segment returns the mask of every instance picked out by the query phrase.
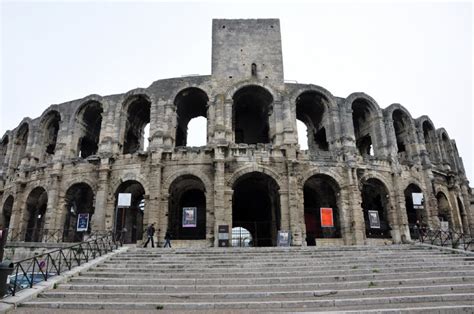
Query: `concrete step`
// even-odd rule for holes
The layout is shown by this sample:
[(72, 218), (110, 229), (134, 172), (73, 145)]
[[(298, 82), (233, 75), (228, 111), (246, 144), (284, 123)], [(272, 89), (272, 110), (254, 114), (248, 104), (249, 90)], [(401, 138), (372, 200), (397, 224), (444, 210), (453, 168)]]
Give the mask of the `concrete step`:
[(209, 301), (218, 300), (241, 299), (267, 299), (282, 298), (301, 299), (319, 297), (336, 297), (383, 296), (390, 296), (396, 294), (402, 294), (419, 295), (435, 293), (439, 295), (459, 292), (468, 293), (474, 293), (474, 282), (470, 284), (459, 284), (428, 286), (410, 286), (388, 287), (377, 287), (375, 283), (372, 287), (353, 289), (310, 290), (305, 290), (293, 291), (289, 290), (279, 291), (256, 291), (234, 292), (217, 292), (213, 293), (193, 292), (182, 293), (172, 292), (144, 292), (128, 291), (130, 292), (92, 290), (88, 291), (74, 291), (61, 289), (44, 293), (39, 296), (43, 298), (52, 298), (56, 299), (65, 298), (73, 298), (77, 297), (87, 299), (94, 299), (149, 300), (172, 301), (178, 299), (187, 301), (192, 300), (204, 300)]
[(131, 281), (114, 284), (109, 281), (91, 283), (74, 280), (69, 283), (60, 286), (61, 290), (85, 291), (89, 290), (102, 291), (125, 291), (132, 290), (136, 292), (142, 291), (155, 292), (159, 291), (174, 292), (187, 292), (191, 291), (206, 292), (239, 291), (281, 291), (286, 290), (291, 291), (304, 290), (337, 289), (361, 289), (369, 287), (397, 287), (422, 285), (429, 286), (448, 284), (470, 284), (474, 283), (474, 276), (468, 277), (463, 276), (457, 277), (451, 277), (394, 279), (351, 281), (343, 281), (320, 283), (305, 283), (261, 285), (183, 285), (167, 285), (145, 284), (139, 281)]
[(266, 310), (279, 309), (290, 309), (301, 308), (310, 309), (323, 307), (328, 309), (340, 307), (347, 307), (364, 305), (369, 309), (374, 306), (392, 304), (405, 304), (424, 303), (429, 302), (437, 305), (441, 305), (445, 302), (461, 302), (474, 299), (474, 293), (453, 293), (449, 294), (442, 294), (406, 295), (375, 297), (343, 298), (333, 298), (319, 297), (315, 296), (316, 299), (306, 299), (299, 300), (277, 299), (265, 301), (260, 300), (256, 301), (243, 301), (184, 302), (180, 300), (177, 302), (146, 301), (140, 302), (136, 300), (129, 301), (125, 301), (118, 299), (114, 301), (110, 300), (87, 300), (87, 302), (80, 298), (54, 301), (46, 298), (39, 298), (21, 305), (22, 307), (43, 308), (80, 309), (107, 309), (150, 310), (154, 309), (177, 310), (201, 310), (224, 309), (262, 309)]

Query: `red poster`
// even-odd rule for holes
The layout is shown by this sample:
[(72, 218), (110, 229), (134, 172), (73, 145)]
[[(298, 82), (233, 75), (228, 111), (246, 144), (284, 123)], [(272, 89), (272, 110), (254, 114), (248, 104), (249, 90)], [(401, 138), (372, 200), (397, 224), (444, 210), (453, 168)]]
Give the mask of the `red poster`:
[(320, 208), (321, 215), (321, 227), (334, 227), (333, 216), (333, 212), (332, 208)]

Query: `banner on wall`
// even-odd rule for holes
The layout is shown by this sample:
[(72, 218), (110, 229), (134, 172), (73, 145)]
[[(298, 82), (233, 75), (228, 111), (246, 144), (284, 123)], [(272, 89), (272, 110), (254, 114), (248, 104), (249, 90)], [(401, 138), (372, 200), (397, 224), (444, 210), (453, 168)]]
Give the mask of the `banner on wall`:
[(415, 209), (423, 209), (424, 200), (423, 195), (422, 193), (412, 193), (413, 207)]
[(83, 232), (88, 230), (89, 220), (89, 213), (79, 213), (77, 219), (77, 226), (76, 230), (79, 232)]
[(334, 227), (333, 210), (332, 208), (320, 208), (321, 226), (322, 227)]
[(197, 223), (197, 208), (195, 207), (183, 207), (183, 215), (182, 226), (185, 227), (196, 227)]
[(379, 212), (374, 210), (369, 210), (368, 212), (368, 216), (369, 220), (370, 228), (376, 229), (380, 229), (381, 227), (379, 215)]

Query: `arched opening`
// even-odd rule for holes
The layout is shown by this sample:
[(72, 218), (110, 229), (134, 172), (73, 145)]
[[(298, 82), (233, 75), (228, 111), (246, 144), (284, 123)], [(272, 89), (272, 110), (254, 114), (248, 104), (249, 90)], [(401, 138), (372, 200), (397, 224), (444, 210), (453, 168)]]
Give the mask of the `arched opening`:
[(424, 221), (423, 213), (423, 209), (424, 203), (422, 191), (418, 186), (414, 184), (410, 184), (404, 191), (405, 203), (407, 217), (411, 238), (414, 239), (418, 238), (419, 234), (419, 230), (418, 229)]
[(172, 182), (169, 191), (169, 197), (168, 228), (174, 239), (189, 240), (206, 239), (206, 191), (203, 182), (197, 177), (190, 175), (183, 175)]
[(27, 123), (24, 123), (17, 132), (15, 140), (15, 153), (14, 164), (13, 162), (14, 167), (18, 167), (20, 165), (21, 161), (25, 156), (26, 149), (28, 141), (29, 131), (29, 127)]
[[(176, 133), (175, 146), (190, 146), (187, 141), (189, 132), (188, 129), (188, 125), (191, 119), (199, 117), (207, 118), (207, 113), (208, 97), (206, 93), (200, 89), (196, 88), (189, 88), (180, 92), (176, 97), (174, 103), (176, 107), (177, 120), (176, 125)], [(197, 134), (192, 134), (192, 136), (199, 136), (200, 138), (205, 137), (207, 142), (207, 127), (198, 131), (201, 136)]]
[(459, 210), (459, 213), (461, 220), (462, 223), (461, 230), (466, 233), (469, 233), (469, 226), (468, 222), (464, 208), (463, 204), (460, 198), (458, 196), (457, 198), (457, 202)]
[(448, 223), (448, 228), (452, 228), (453, 226), (453, 222), (451, 208), (448, 200), (446, 196), (443, 192), (438, 192), (436, 196), (438, 209), (438, 215), (439, 221), (442, 223), (441, 228), (445, 228), (443, 226), (443, 222)]
[(300, 147), (300, 150), (308, 150), (308, 141), (309, 143), (308, 136), (308, 131), (306, 125), (302, 121), (298, 120), (297, 121), (297, 127), (298, 143)]
[(37, 187), (31, 191), (27, 198), (26, 205), (26, 212), (24, 216), (26, 225), (25, 242), (41, 242), (42, 240), (44, 224), (45, 216), (47, 207), (48, 197), (47, 193), (45, 189), (41, 187)]
[(83, 108), (79, 112), (77, 118), (77, 125), (76, 130), (79, 134), (78, 151), (78, 156), (82, 158), (86, 158), (97, 153), (99, 143), (102, 120), (102, 115), (103, 111), (102, 106), (99, 102), (91, 101), (83, 106)]
[(8, 147), (9, 141), (9, 137), (7, 136), (5, 136), (2, 140), (0, 144), (0, 169), (5, 165), (7, 164), (6, 156), (7, 156)]
[(341, 237), (340, 226), (340, 219), (338, 201), (339, 188), (336, 182), (328, 176), (324, 175), (314, 175), (306, 181), (303, 188), (304, 196), (304, 211), (306, 230), (306, 241), (308, 246), (314, 246), (317, 242), (316, 238), (337, 238)]
[(436, 152), (436, 139), (435, 130), (432, 124), (428, 121), (424, 121), (422, 125), (423, 132), (425, 144), (425, 147), (429, 155), (430, 161), (434, 163), (438, 162), (438, 155)]
[(13, 196), (10, 195), (6, 200), (3, 205), (3, 211), (2, 209), (3, 215), (2, 228), (9, 228), (13, 207), (14, 200)]
[(186, 142), (188, 146), (204, 146), (207, 144), (206, 133), (207, 123), (207, 119), (203, 117), (198, 117), (191, 119), (188, 125), (187, 139)]
[[(144, 205), (145, 191), (143, 187), (139, 182), (132, 180), (127, 180), (129, 181), (122, 182), (115, 192), (115, 206), (116, 210), (115, 215), (115, 229), (122, 239), (123, 243), (135, 243), (139, 240), (143, 240), (143, 220), (144, 212), (146, 209), (146, 202)], [(131, 198), (130, 207), (124, 208), (123, 207), (117, 208), (118, 202), (118, 197), (119, 193), (127, 193), (131, 194)]]
[(145, 128), (150, 122), (150, 112), (151, 102), (145, 97), (141, 95), (134, 96), (127, 100), (127, 116), (125, 128), (125, 134), (123, 148), (123, 154), (132, 154), (145, 149), (145, 146), (148, 147), (148, 139), (144, 137), (145, 132)]
[(309, 91), (301, 94), (296, 100), (296, 118), (301, 121), (306, 125), (307, 131), (308, 147), (310, 152), (327, 151), (329, 150), (329, 144), (327, 140), (325, 121), (326, 109), (328, 101), (326, 97), (317, 92)]
[(452, 168), (454, 166), (453, 161), (451, 157), (451, 154), (452, 150), (450, 140), (446, 133), (442, 133), (441, 138), (441, 144), (443, 157), (445, 162), (449, 164)]
[(407, 146), (409, 142), (408, 140), (409, 136), (409, 117), (401, 110), (398, 109), (393, 111), (392, 116), (394, 129), (396, 140), (397, 149), (397, 153), (407, 153)]
[(234, 183), (233, 188), (232, 215), (233, 219), (232, 226), (244, 228), (250, 232), (253, 240), (253, 246), (272, 246), (276, 245), (278, 231), (280, 228), (280, 210), (279, 187), (275, 180), (268, 175), (258, 172), (252, 172), (242, 176)]
[(357, 149), (362, 156), (369, 156), (374, 154), (373, 145), (373, 133), (374, 135), (373, 124), (374, 124), (371, 110), (369, 105), (366, 100), (362, 99), (356, 99), (352, 104), (352, 115), (354, 131)]
[(236, 227), (232, 228), (232, 246), (235, 247), (249, 247), (253, 246), (253, 239), (251, 234), (247, 229), (240, 227)]
[(269, 115), (271, 114), (273, 99), (272, 95), (265, 89), (259, 86), (247, 86), (238, 90), (233, 97), (233, 126), (235, 137), (235, 142), (238, 143), (254, 144), (261, 143), (270, 143), (270, 138), (269, 133), (270, 129), (269, 122)]
[(45, 157), (46, 159), (49, 156), (54, 155), (56, 148), (57, 138), (59, 130), (59, 125), (61, 120), (60, 115), (57, 111), (52, 111), (48, 113), (45, 119), (44, 126), (45, 124), (43, 139), (43, 146)]
[(363, 183), (362, 194), (362, 207), (364, 215), (366, 234), (366, 238), (391, 238), (390, 230), (391, 230), (388, 218), (388, 211), (390, 207), (389, 200), (389, 195), (385, 186), (381, 181), (371, 178)]
[[(85, 233), (90, 233), (90, 223), (94, 210), (94, 194), (91, 187), (85, 183), (78, 183), (71, 186), (67, 191), (65, 197), (65, 206), (66, 216), (63, 229), (63, 242), (79, 242), (83, 240)], [(80, 224), (78, 227), (78, 219)]]

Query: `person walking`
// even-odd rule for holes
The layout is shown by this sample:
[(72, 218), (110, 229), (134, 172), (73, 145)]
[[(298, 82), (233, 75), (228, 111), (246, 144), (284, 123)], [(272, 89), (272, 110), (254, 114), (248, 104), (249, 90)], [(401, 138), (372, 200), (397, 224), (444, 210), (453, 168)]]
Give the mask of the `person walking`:
[(171, 241), (171, 235), (169, 231), (170, 230), (166, 231), (165, 237), (165, 241), (164, 248), (168, 245), (171, 249), (171, 244), (170, 239)]
[(147, 240), (144, 246), (144, 247), (148, 247), (147, 246), (151, 239), (151, 245), (153, 249), (154, 247), (154, 241), (153, 237), (155, 232), (154, 224), (153, 223), (149, 225), (146, 231), (147, 233)]

